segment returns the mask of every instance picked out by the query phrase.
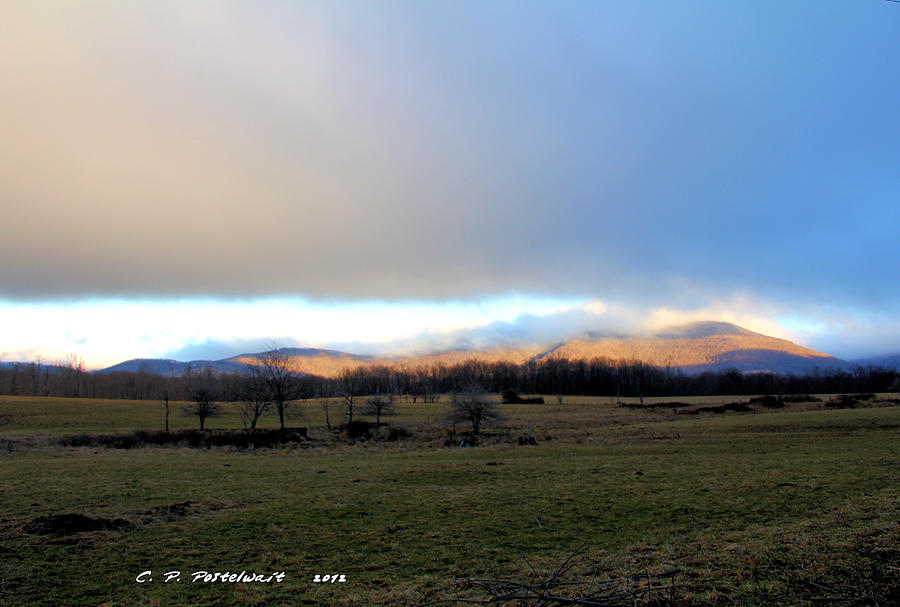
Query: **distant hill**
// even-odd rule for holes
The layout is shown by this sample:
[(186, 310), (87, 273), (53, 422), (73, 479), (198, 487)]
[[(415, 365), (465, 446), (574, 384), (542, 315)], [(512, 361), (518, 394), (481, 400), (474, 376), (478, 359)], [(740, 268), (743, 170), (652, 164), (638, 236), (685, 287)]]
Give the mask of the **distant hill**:
[(679, 367), (688, 372), (717, 371), (731, 368), (748, 372), (807, 373), (817, 368), (825, 371), (851, 368), (850, 363), (797, 345), (787, 340), (772, 337), (751, 331), (730, 323), (718, 322), (699, 322), (668, 329), (649, 337), (603, 337), (595, 336), (568, 341), (545, 355), (550, 358), (587, 359), (598, 357), (619, 360), (634, 360), (657, 366)]
[[(345, 369), (383, 365), (384, 366), (412, 369), (419, 367), (427, 367), (435, 364), (454, 365), (474, 358), (486, 362), (510, 362), (514, 364), (523, 364), (539, 353), (540, 349), (496, 348), (484, 350), (457, 349), (420, 355), (379, 357), (368, 355), (358, 355), (339, 351), (310, 348), (283, 348), (278, 350), (289, 355), (292, 367), (295, 371), (325, 377), (336, 377)], [(241, 354), (226, 361), (246, 364), (256, 364), (265, 353)]]
[(208, 368), (217, 373), (245, 373), (249, 368), (246, 364), (229, 360), (212, 361), (208, 360), (197, 360), (185, 362), (168, 359), (132, 359), (95, 372), (97, 373), (138, 372), (163, 376), (183, 376), (189, 367), (194, 371), (202, 371)]
[[(259, 365), (266, 352), (258, 353), (246, 353), (220, 360), (194, 360), (185, 362), (169, 359), (132, 359), (98, 371), (97, 373), (132, 372), (140, 372), (165, 376), (183, 376), (189, 367), (194, 371), (202, 371), (208, 368), (217, 373), (245, 373), (254, 365)], [(316, 348), (280, 348), (279, 352), (286, 354), (290, 359), (294, 370), (303, 373), (324, 376), (336, 376), (342, 369), (363, 364), (370, 364), (376, 360), (372, 357)]]
[(64, 365), (50, 364), (44, 362), (38, 363), (34, 362), (0, 361), (0, 368), (11, 369), (17, 369), (21, 372), (28, 372), (39, 367), (42, 374), (46, 373), (51, 375), (69, 372), (72, 370)]
[[(554, 345), (508, 346), (478, 350), (456, 349), (419, 355), (378, 357), (317, 348), (284, 348), (279, 351), (287, 354), (294, 371), (325, 377), (337, 377), (344, 369), (380, 365), (409, 369), (437, 364), (451, 365), (474, 359), (486, 362), (506, 362), (517, 364), (548, 359), (588, 360), (596, 358), (644, 362), (649, 365), (680, 368), (689, 373), (735, 369), (744, 372), (772, 372), (786, 374), (804, 374), (815, 370), (828, 371), (853, 369), (852, 363), (794, 344), (787, 340), (771, 337), (726, 322), (699, 322), (669, 328), (656, 334), (636, 337), (588, 332), (576, 338), (558, 342)], [(182, 375), (189, 365), (196, 370), (209, 368), (222, 373), (240, 373), (259, 363), (265, 352), (241, 354), (227, 359), (212, 361), (201, 360), (186, 362), (155, 359), (140, 359), (130, 360), (100, 371), (104, 373), (124, 371)]]
[[(332, 350), (313, 348), (280, 348), (279, 352), (286, 354), (290, 359), (294, 370), (303, 373), (325, 377), (336, 377), (344, 368), (352, 368), (363, 365), (372, 364), (377, 360), (373, 357), (364, 355), (358, 355)], [(245, 366), (259, 364), (265, 353), (245, 353), (220, 362)]]

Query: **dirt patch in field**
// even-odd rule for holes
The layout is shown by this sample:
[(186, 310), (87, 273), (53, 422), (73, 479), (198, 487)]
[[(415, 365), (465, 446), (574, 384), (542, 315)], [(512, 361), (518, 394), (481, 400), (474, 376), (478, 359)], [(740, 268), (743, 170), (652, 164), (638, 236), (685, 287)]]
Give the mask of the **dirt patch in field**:
[(58, 536), (69, 535), (77, 533), (97, 531), (117, 531), (133, 529), (135, 524), (125, 519), (117, 518), (90, 517), (82, 514), (70, 513), (37, 517), (25, 525), (25, 529), (28, 533), (39, 535), (53, 535)]
[(158, 522), (173, 522), (187, 517), (223, 509), (229, 507), (225, 503), (217, 501), (188, 501), (180, 502), (156, 506), (140, 513), (142, 517), (140, 520), (141, 525), (146, 525)]
[(103, 531), (127, 531), (152, 524), (174, 522), (185, 518), (219, 510), (229, 507), (228, 504), (214, 500), (194, 501), (187, 501), (161, 505), (145, 510), (127, 512), (128, 518), (116, 518), (93, 516), (77, 513), (67, 513), (42, 516), (33, 519), (24, 525), (24, 529), (28, 534), (61, 537), (84, 533)]

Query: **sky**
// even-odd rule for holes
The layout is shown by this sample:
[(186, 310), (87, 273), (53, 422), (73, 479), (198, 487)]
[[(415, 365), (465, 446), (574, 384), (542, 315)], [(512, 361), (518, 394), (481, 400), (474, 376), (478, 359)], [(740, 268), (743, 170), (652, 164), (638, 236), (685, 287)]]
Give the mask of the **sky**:
[(413, 344), (420, 348), (452, 345), (454, 334), (500, 326), (524, 339), (543, 339), (554, 331), (641, 330), (698, 319), (729, 320), (845, 359), (900, 351), (899, 239), (900, 211), (900, 79), (900, 4), (878, 0), (763, 0), (652, 2), (574, 1), (184, 2), (151, 0), (1, 3), (0, 9), (0, 350), (6, 360), (59, 359), (76, 352), (93, 368), (135, 357), (221, 357), (275, 340), (286, 345), (339, 345), (368, 351)]

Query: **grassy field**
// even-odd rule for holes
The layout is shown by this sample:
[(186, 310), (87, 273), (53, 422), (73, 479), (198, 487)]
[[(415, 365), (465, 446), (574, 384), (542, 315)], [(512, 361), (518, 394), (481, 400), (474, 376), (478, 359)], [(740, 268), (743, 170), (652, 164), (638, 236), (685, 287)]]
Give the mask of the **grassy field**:
[[(452, 595), (449, 584), (472, 576), (523, 580), (531, 571), (550, 572), (580, 545), (585, 546), (572, 575), (590, 571), (613, 578), (675, 570), (679, 605), (822, 604), (813, 599), (846, 599), (827, 604), (848, 605), (868, 595), (886, 605), (900, 603), (900, 406), (878, 402), (864, 408), (830, 410), (817, 403), (795, 404), (783, 410), (681, 416), (672, 409), (633, 410), (598, 398), (548, 399), (548, 405), (502, 405), (508, 421), (478, 448), (444, 447), (447, 431), (438, 422), (447, 404), (402, 404), (391, 422), (409, 427), (414, 436), (401, 442), (347, 441), (325, 430), (322, 403), (304, 403), (302, 417), (291, 423), (310, 427), (310, 443), (277, 449), (62, 448), (53, 441), (61, 434), (121, 432), (162, 427), (160, 403), (0, 397), (0, 410), (10, 421), (0, 432), (0, 582), (0, 605), (413, 605)], [(67, 513), (118, 521), (118, 529), (40, 534), (39, 517)], [(286, 572), (283, 581), (265, 584), (191, 583), (190, 573), (197, 571)], [(212, 428), (240, 428), (236, 413), (212, 420)], [(197, 422), (180, 416), (173, 405), (172, 428), (191, 428)], [(516, 446), (514, 437), (531, 430), (539, 446)], [(345, 574), (344, 583), (314, 583), (316, 575)], [(162, 583), (163, 572), (182, 571), (181, 582)], [(154, 581), (140, 584), (134, 578), (149, 569)], [(716, 405), (734, 398), (689, 399)]]

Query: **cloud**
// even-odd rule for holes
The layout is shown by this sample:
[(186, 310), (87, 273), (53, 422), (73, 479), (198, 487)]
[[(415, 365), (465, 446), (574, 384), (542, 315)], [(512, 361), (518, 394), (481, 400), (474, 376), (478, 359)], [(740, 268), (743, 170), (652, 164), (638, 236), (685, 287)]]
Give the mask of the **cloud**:
[(647, 336), (690, 322), (716, 320), (732, 323), (846, 359), (858, 358), (898, 351), (900, 324), (892, 315), (824, 306), (800, 307), (737, 293), (696, 307), (661, 306), (630, 301), (535, 298), (507, 298), (452, 302), (316, 301), (297, 299), (235, 300), (90, 300), (32, 304), (0, 301), (0, 349), (4, 360), (65, 360), (72, 353), (83, 358), (89, 368), (100, 368), (133, 358), (218, 359), (266, 349), (273, 340), (282, 346), (321, 347), (361, 354), (418, 354), (462, 348), (479, 349), (498, 347), (545, 347), (589, 332), (615, 336)]
[[(649, 11), (625, 4), (571, 3), (561, 7), (496, 3), (477, 7), (449, 4), (269, 3), (146, 2), (73, 4), (3, 3), (0, 72), (6, 94), (0, 97), (0, 297), (21, 302), (67, 302), (84, 298), (258, 300), (288, 296), (362, 302), (403, 301), (479, 301), (516, 293), (601, 302), (560, 316), (553, 331), (529, 320), (477, 330), (466, 339), (486, 340), (494, 333), (538, 336), (611, 317), (626, 327), (720, 317), (768, 333), (788, 335), (770, 314), (815, 316), (817, 304), (854, 318), (885, 316), (900, 305), (900, 283), (887, 277), (900, 253), (897, 158), (900, 126), (891, 112), (900, 104), (900, 84), (884, 80), (882, 67), (896, 36), (881, 6), (853, 4), (816, 12), (804, 7), (730, 3), (694, 10), (682, 3)], [(268, 327), (237, 336), (186, 333), (150, 336), (154, 351), (176, 351), (188, 342), (299, 333)], [(371, 338), (362, 319), (351, 334), (321, 339), (383, 343), (398, 337)], [(834, 322), (827, 327), (852, 341), (881, 339), (878, 330), (856, 332)], [(427, 341), (454, 343), (445, 333), (468, 325), (436, 322)], [(736, 292), (770, 303), (761, 311), (741, 308)], [(57, 346), (100, 352), (94, 337)], [(798, 37), (794, 27), (801, 10), (806, 29)], [(125, 352), (110, 340), (109, 352)]]
[(620, 337), (647, 337), (670, 328), (695, 322), (713, 320), (732, 323), (768, 335), (789, 339), (815, 337), (809, 333), (796, 333), (773, 319), (777, 307), (757, 301), (745, 295), (736, 295), (696, 309), (680, 309), (657, 307), (642, 307), (632, 304), (593, 300), (539, 313), (518, 314), (513, 318), (444, 330), (426, 330), (407, 337), (375, 343), (331, 341), (326, 344), (329, 348), (357, 353), (389, 355), (419, 354), (458, 349), (488, 349), (496, 347), (545, 347), (573, 338), (585, 337), (587, 333)]
[(375, 344), (332, 342), (327, 347), (358, 353), (389, 355), (425, 354), (456, 349), (479, 350), (501, 347), (544, 346), (575, 336), (588, 330), (602, 330), (606, 328), (612, 331), (621, 332), (623, 327), (618, 319), (606, 318), (580, 307), (540, 315), (532, 314), (522, 314), (510, 320), (500, 320), (476, 326), (470, 326), (449, 330), (427, 330), (408, 337)]
[(885, 354), (900, 354), (900, 322), (895, 315), (887, 314), (853, 314), (843, 310), (831, 310), (819, 316), (809, 316), (814, 319), (811, 323), (807, 318), (792, 316), (784, 318), (780, 322), (789, 327), (795, 327), (793, 333), (799, 343), (815, 343), (819, 350), (847, 360), (862, 359)]
[(258, 351), (274, 340), (283, 345), (318, 346), (334, 341), (355, 341), (376, 345), (408, 337), (424, 331), (443, 332), (484, 325), (499, 320), (511, 320), (521, 314), (543, 315), (570, 308), (579, 302), (553, 298), (508, 297), (474, 301), (429, 302), (413, 301), (396, 302), (370, 301), (309, 300), (302, 298), (275, 298), (244, 300), (188, 299), (164, 300), (98, 299), (35, 303), (0, 301), (0, 350), (11, 360), (28, 360), (39, 354), (48, 359), (63, 359), (72, 352), (83, 356), (90, 368), (109, 366), (126, 359), (149, 357), (174, 358), (219, 358), (247, 351)]

